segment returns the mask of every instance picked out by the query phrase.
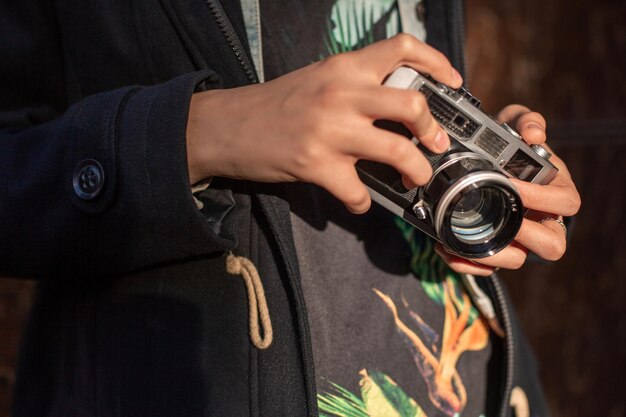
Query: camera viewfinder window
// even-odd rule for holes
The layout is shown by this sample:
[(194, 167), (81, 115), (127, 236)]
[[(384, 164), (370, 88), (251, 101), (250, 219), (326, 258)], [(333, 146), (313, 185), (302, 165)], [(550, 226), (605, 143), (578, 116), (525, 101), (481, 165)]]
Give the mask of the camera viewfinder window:
[(532, 181), (541, 170), (542, 166), (521, 150), (518, 150), (504, 167), (505, 170), (515, 177), (527, 181)]

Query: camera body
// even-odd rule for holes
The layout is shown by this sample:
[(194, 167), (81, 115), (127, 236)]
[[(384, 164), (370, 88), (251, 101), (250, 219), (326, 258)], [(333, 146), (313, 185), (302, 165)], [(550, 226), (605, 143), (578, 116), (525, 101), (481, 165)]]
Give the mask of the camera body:
[(550, 153), (539, 145), (528, 145), (514, 129), (497, 121), (480, 109), (480, 102), (463, 88), (453, 89), (407, 67), (401, 67), (389, 76), (384, 84), (388, 87), (419, 90), (426, 98), (432, 115), (449, 134), (452, 146), (442, 154), (430, 153), (402, 124), (386, 121), (377, 121), (377, 126), (402, 134), (412, 141), (424, 154), (432, 166), (433, 175), (429, 183), (424, 186), (409, 190), (404, 187), (399, 173), (387, 165), (363, 160), (356, 163), (359, 176), (366, 185), (373, 200), (442, 243), (450, 251), (467, 258), (480, 258), (492, 255), (504, 248), (513, 240), (521, 225), (524, 211), (519, 194), (508, 178), (514, 178), (540, 184), (547, 184), (556, 176), (558, 169), (549, 161)]

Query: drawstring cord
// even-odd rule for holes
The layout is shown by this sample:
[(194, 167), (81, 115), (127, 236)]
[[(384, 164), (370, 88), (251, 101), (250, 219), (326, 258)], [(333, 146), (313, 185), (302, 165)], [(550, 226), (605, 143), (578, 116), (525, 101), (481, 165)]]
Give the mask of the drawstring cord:
[[(254, 264), (247, 258), (230, 253), (226, 259), (226, 271), (232, 275), (240, 275), (243, 279), (246, 286), (249, 310), (249, 333), (253, 345), (259, 349), (266, 349), (272, 344), (273, 338), (273, 331), (264, 290), (259, 274)], [(261, 336), (262, 331), (263, 337)]]
[(529, 417), (530, 413), (529, 402), (526, 394), (523, 389), (518, 386), (513, 389), (511, 394), (510, 401), (510, 406), (514, 409), (516, 417)]

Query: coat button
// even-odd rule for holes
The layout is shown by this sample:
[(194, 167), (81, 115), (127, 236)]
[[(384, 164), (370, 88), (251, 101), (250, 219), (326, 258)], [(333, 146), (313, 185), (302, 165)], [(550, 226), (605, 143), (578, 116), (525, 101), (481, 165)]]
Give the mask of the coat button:
[(91, 200), (99, 195), (103, 188), (105, 178), (103, 168), (96, 160), (86, 159), (79, 163), (74, 170), (73, 181), (73, 187), (74, 191), (79, 198), (86, 200)]

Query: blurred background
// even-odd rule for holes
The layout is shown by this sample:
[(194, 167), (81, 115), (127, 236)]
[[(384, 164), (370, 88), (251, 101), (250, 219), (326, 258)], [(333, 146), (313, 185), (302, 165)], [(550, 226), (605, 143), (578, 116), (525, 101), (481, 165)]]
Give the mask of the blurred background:
[[(467, 0), (467, 61), (468, 79), (472, 92), (481, 99), (486, 110), (494, 113), (508, 103), (522, 103), (545, 115), (548, 121), (549, 144), (567, 163), (583, 198), (583, 205), (572, 232), (570, 246), (564, 259), (554, 264), (528, 264), (518, 271), (503, 273), (527, 335), (540, 361), (542, 381), (553, 417), (603, 416), (612, 417), (626, 416), (624, 377), (626, 370), (626, 185), (626, 77), (626, 3), (622, 0), (598, 0), (588, 3), (559, 0)], [(25, 280), (0, 279), (0, 417), (8, 417), (20, 334), (27, 316), (33, 293), (33, 283)]]
[(626, 416), (625, 376), (626, 370), (626, 174), (626, 2), (606, 0), (582, 3), (563, 0), (467, 0), (467, 66), (471, 91), (482, 100), (486, 109), (494, 113), (508, 103), (522, 103), (545, 115), (548, 122), (548, 142), (568, 165), (582, 197), (583, 205), (575, 220), (568, 251), (562, 260), (553, 264), (528, 264), (518, 271), (502, 273), (511, 293), (523, 326), (540, 361), (541, 375), (550, 409), (554, 417), (600, 416), (615, 417)]

